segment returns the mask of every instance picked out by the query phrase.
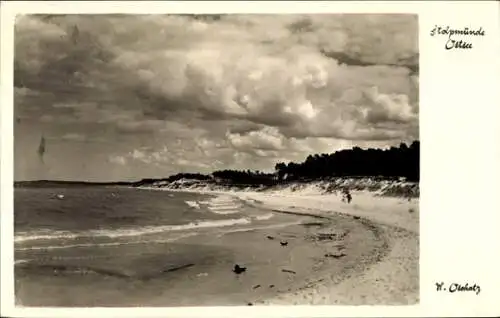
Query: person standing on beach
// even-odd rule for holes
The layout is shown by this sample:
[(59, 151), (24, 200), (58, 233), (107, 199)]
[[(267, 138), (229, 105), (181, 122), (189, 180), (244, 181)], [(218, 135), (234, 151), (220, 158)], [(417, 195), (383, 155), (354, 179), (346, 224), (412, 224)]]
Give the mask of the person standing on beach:
[(343, 197), (342, 201), (347, 201), (347, 203), (350, 203), (352, 199), (352, 197), (348, 189), (344, 189), (343, 192)]

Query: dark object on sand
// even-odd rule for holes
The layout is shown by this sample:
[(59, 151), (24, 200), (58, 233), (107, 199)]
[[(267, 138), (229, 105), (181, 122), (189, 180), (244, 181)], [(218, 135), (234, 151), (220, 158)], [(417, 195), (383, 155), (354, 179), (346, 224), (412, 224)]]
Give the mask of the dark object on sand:
[(276, 285), (271, 284), (270, 286), (269, 284), (269, 288), (272, 288)]
[(288, 244), (288, 242), (286, 241), (280, 241), (280, 245), (283, 246), (287, 246)]
[(272, 236), (268, 236), (266, 237), (270, 240), (274, 240), (274, 237)]
[(282, 272), (293, 273), (291, 274), (296, 274), (296, 272), (292, 270), (284, 269), (282, 269)]
[(255, 289), (261, 287), (261, 285), (259, 284), (257, 285), (256, 285), (252, 288)]
[(348, 233), (348, 229), (344, 232), (336, 233), (318, 233), (311, 235), (307, 235), (306, 238), (308, 240), (320, 242), (327, 241), (340, 241), (344, 239)]
[(250, 306), (253, 306), (253, 303), (250, 302), (246, 305)]
[(233, 272), (237, 274), (240, 274), (246, 271), (246, 267), (240, 267), (237, 263), (234, 267)]
[(319, 222), (311, 222), (307, 223), (302, 223), (303, 226), (307, 227), (311, 227), (315, 226), (316, 227), (320, 227), (324, 225), (325, 225), (325, 223)]
[(325, 254), (325, 257), (329, 257), (338, 258), (345, 256), (346, 256), (346, 254), (342, 252), (338, 252), (334, 253), (329, 253)]
[(165, 269), (162, 271), (163, 273), (172, 272), (187, 268), (194, 266), (196, 264), (191, 263), (189, 264), (187, 264), (178, 266), (171, 268)]
[(318, 233), (316, 236), (317, 240), (320, 241), (331, 240), (335, 240), (337, 237), (337, 233)]
[(353, 216), (353, 218), (357, 220), (361, 218), (358, 216)]

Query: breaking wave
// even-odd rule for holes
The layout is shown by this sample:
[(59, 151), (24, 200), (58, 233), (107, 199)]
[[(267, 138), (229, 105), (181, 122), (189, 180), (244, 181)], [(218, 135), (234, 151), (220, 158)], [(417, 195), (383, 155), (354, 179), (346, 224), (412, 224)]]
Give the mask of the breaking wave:
[(274, 215), (273, 213), (266, 213), (268, 214), (259, 215), (255, 216), (255, 219), (259, 221), (267, 220), (271, 219)]
[(218, 220), (207, 221), (191, 222), (187, 224), (154, 226), (147, 226), (129, 229), (105, 230), (92, 230), (79, 233), (64, 231), (53, 231), (47, 234), (27, 233), (17, 233), (14, 242), (19, 243), (29, 241), (40, 240), (63, 239), (71, 239), (83, 237), (105, 237), (114, 238), (136, 236), (166, 232), (175, 231), (191, 230), (196, 229), (205, 228), (224, 227), (228, 226), (250, 224), (251, 220), (247, 218), (240, 218), (236, 219)]
[(185, 201), (186, 204), (191, 207), (198, 209), (200, 209), (200, 206), (198, 202), (194, 201)]
[[(36, 246), (28, 247), (16, 248), (17, 251), (38, 250), (66, 249), (67, 248), (89, 247), (100, 246), (98, 247), (115, 246), (129, 245), (140, 244), (150, 244), (167, 243), (176, 241), (180, 239), (185, 238), (192, 236), (197, 235), (197, 233), (189, 233), (170, 238), (161, 240), (157, 239), (144, 241), (145, 240), (125, 242), (124, 241), (118, 242), (89, 243), (74, 244), (60, 245)], [(62, 257), (68, 260), (68, 258), (75, 259), (87, 259), (89, 256), (80, 256), (76, 257)], [(14, 263), (19, 264), (29, 261), (27, 260), (19, 260)]]

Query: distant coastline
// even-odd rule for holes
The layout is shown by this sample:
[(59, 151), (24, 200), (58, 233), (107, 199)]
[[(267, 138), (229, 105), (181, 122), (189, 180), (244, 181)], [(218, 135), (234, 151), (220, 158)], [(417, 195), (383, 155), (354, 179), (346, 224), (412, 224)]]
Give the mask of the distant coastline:
[(153, 188), (168, 190), (211, 191), (252, 191), (263, 192), (287, 189), (293, 192), (299, 192), (307, 187), (312, 187), (316, 189), (318, 194), (328, 194), (343, 190), (376, 192), (380, 195), (385, 196), (415, 198), (419, 198), (419, 182), (407, 181), (403, 178), (363, 177), (345, 177), (329, 178), (322, 180), (276, 181), (271, 184), (248, 184), (236, 183), (230, 180), (221, 180), (216, 178), (212, 178), (204, 180), (184, 178), (174, 180), (171, 178), (153, 179), (144, 179), (139, 181), (127, 182), (95, 182), (73, 181), (44, 180), (28, 181), (19, 181), (14, 184), (14, 188), (32, 188), (85, 187), (113, 186), (120, 187)]
[(132, 186), (138, 182), (101, 182), (79, 181), (75, 181), (53, 180), (30, 180), (28, 181), (14, 181), (14, 187), (17, 188), (55, 187), (70, 187), (72, 186), (77, 187), (106, 186)]
[(107, 186), (142, 187), (168, 188), (177, 190), (182, 189), (214, 189), (222, 191), (227, 190), (252, 190), (260, 191), (287, 188), (299, 188), (305, 185), (317, 185), (320, 191), (329, 192), (340, 190), (367, 190), (371, 192), (381, 192), (385, 195), (391, 195), (409, 197), (419, 197), (420, 163), (420, 141), (415, 141), (408, 146), (404, 143), (388, 149), (362, 149), (358, 147), (338, 151), (331, 154), (321, 154), (309, 155), (304, 162), (299, 163), (291, 162), (287, 163), (281, 162), (276, 163), (273, 173), (247, 170), (219, 170), (210, 174), (194, 173), (180, 173), (163, 178), (149, 178), (136, 181), (116, 181), (100, 182), (78, 181), (42, 180), (28, 181), (16, 181), (13, 186), (17, 188), (34, 187), (71, 187)]

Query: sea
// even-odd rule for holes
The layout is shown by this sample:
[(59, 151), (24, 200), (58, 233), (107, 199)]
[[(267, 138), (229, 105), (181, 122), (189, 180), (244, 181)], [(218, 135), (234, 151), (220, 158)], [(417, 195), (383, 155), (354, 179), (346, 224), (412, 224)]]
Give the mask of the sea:
[[(222, 305), (247, 304), (253, 291), (274, 278), (277, 283), (266, 285), (269, 292), (276, 292), (280, 284), (284, 286), (291, 278), (275, 279), (269, 259), (287, 260), (290, 254), (276, 242), (272, 241), (272, 247), (267, 248), (262, 244), (270, 244), (264, 235), (286, 227), (306, 222), (309, 218), (292, 215), (286, 215), (248, 205), (234, 196), (105, 186), (80, 187), (15, 188), (14, 197), (16, 299), (21, 306), (163, 306)], [(235, 264), (263, 269), (244, 275), (235, 274), (232, 270)]]
[(229, 226), (254, 224), (275, 217), (272, 213), (246, 206), (233, 196), (210, 196), (193, 193), (160, 191), (145, 189), (101, 187), (85, 188), (24, 188), (16, 189), (14, 198), (15, 216), (15, 242), (18, 249), (31, 248), (35, 245), (46, 248), (57, 248), (77, 241), (81, 244), (91, 244), (100, 239), (110, 238), (115, 239), (125, 238), (128, 240), (149, 239), (160, 233), (162, 238), (175, 238), (178, 231), (188, 234), (190, 230), (195, 230), (212, 228), (216, 231)]

